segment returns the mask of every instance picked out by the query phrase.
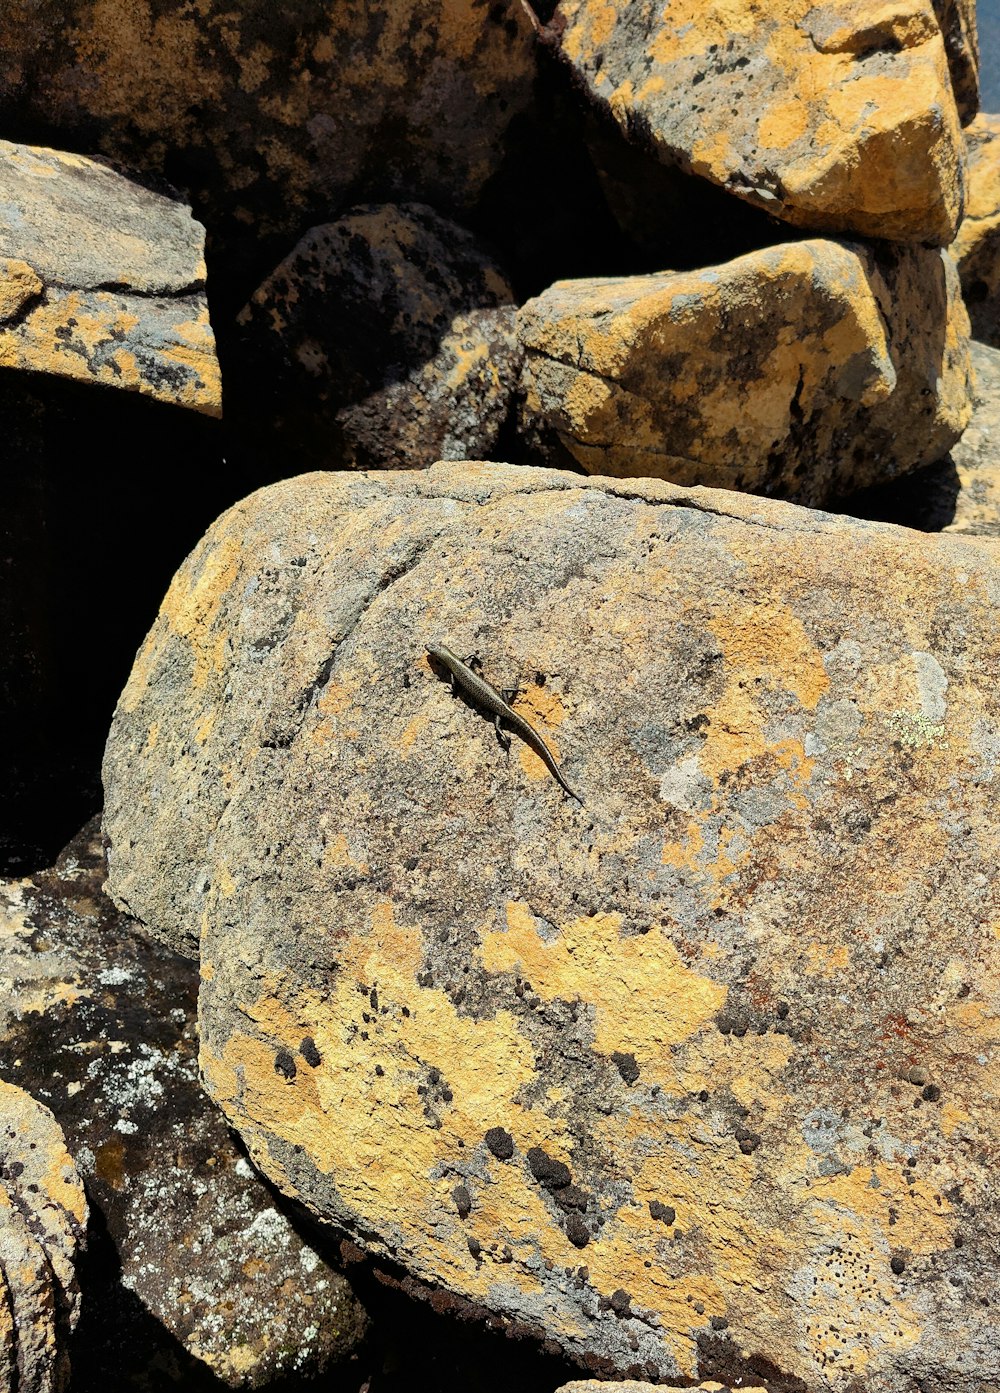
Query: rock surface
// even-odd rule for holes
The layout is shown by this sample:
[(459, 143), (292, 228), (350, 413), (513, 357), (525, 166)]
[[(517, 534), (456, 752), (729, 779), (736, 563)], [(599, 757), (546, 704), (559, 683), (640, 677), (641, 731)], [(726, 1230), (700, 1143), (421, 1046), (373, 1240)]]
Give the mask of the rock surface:
[(640, 0), (561, 0), (550, 28), (560, 52), (593, 100), (665, 161), (679, 163), (792, 223), (819, 232), (847, 232), (908, 242), (946, 244), (954, 237), (963, 202), (963, 142), (941, 31), (929, 0), (905, 0), (891, 4), (781, 0), (765, 7), (751, 0), (674, 0), (667, 8)]
[[(611, 1382), (598, 1380), (588, 1379), (584, 1380), (574, 1380), (561, 1386), (555, 1393), (653, 1393), (657, 1389), (663, 1390), (663, 1384), (658, 1385), (632, 1380)], [(742, 1384), (737, 1388), (730, 1388), (714, 1380), (689, 1387), (688, 1393), (767, 1393), (764, 1388), (751, 1388)]]
[(60, 1393), (67, 1385), (69, 1374), (68, 1341), (79, 1314), (79, 1290), (75, 1266), (87, 1225), (87, 1204), (82, 1183), (53, 1113), (20, 1088), (0, 1079), (0, 1390), (4, 1393)]
[(1000, 115), (984, 114), (977, 118), (966, 133), (969, 161), (967, 206), (953, 249), (958, 265), (962, 288), (975, 337), (994, 346), (1000, 346)]
[(976, 0), (933, 0), (934, 9), (942, 34), (958, 112), (963, 124), (970, 123), (979, 111), (980, 89), (979, 79), (980, 57), (976, 11)]
[(0, 366), (59, 375), (133, 391), (212, 415), (221, 415), (221, 387), (205, 293), (204, 232), (185, 205), (149, 191), (92, 160), (75, 154), (1, 141), (0, 160), (3, 200), (0, 206)]
[(536, 69), (531, 29), (521, 5), (507, 0), (485, 7), (469, 0), (442, 5), (439, 0), (369, 0), (321, 6), (302, 0), (278, 6), (263, 0), (236, 7), (224, 0), (64, 0), (10, 0), (0, 10), (0, 112), (6, 130), (42, 126), (134, 169), (163, 175), (186, 188), (201, 215), (219, 232), (236, 225), (258, 238), (301, 230), (330, 209), (397, 192), (449, 206), (464, 206), (501, 164), (507, 127), (529, 100)]
[[(980, 1393), (1000, 1380), (998, 1241), (996, 797), (1000, 710), (996, 632), (1000, 555), (988, 539), (929, 537), (734, 494), (468, 463), (414, 474), (303, 476), (249, 498), (221, 518), (177, 575), (117, 709), (105, 762), (112, 893), (150, 925), (201, 953), (201, 1061), (206, 1084), (275, 1184), (412, 1276), (553, 1340), (596, 1372), (667, 1381), (709, 1379), (823, 1393), (893, 1393), (910, 1385)], [(479, 653), (495, 682), (522, 673), (518, 708), (543, 731), (587, 805), (573, 804), (523, 744), (505, 760), (488, 722), (454, 698), (423, 657), (430, 638)]]
[[(199, 1086), (195, 1016), (197, 973), (187, 962), (144, 938), (105, 898), (99, 830), (95, 822), (70, 844), (55, 868), (28, 879), (0, 881), (0, 1069), (5, 1077), (32, 1089), (60, 1119), (87, 1184), (95, 1219), (83, 1295), (83, 1315), (74, 1352), (74, 1389), (107, 1388), (108, 1370), (115, 1369), (115, 1388), (131, 1390), (258, 1388), (291, 1376), (331, 1376), (355, 1351), (365, 1326), (365, 1315), (347, 1282), (296, 1232), (251, 1167)], [(0, 1089), (0, 1119), (11, 1116)]]
[(872, 249), (856, 244), (811, 240), (771, 247), (708, 270), (624, 278), (559, 282), (521, 308), (517, 329), (525, 350), (521, 389), (520, 426), (536, 449), (553, 463), (571, 463), (590, 473), (667, 478), (671, 481), (777, 494), (814, 506), (939, 459), (959, 437), (971, 414), (967, 317), (948, 253), (927, 249)]
[(261, 287), (239, 317), (241, 336), (240, 360), (227, 410), (238, 415), (248, 447), (272, 458), (279, 450), (290, 474), (310, 467), (423, 467), (438, 460), (489, 456), (509, 411), (519, 367), (512, 288), (469, 233), (420, 204), (359, 207), (334, 223), (311, 229)]
[(974, 341), (970, 344), (974, 386), (974, 411), (968, 428), (945, 458), (888, 485), (854, 495), (843, 504), (854, 515), (873, 520), (888, 521), (925, 531), (945, 531), (1000, 537), (1000, 350)]

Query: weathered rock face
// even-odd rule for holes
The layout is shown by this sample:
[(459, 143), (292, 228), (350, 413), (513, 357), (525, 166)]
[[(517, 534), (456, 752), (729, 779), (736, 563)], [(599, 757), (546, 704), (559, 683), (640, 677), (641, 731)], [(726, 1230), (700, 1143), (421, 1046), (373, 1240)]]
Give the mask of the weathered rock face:
[(81, 1180), (52, 1113), (19, 1087), (0, 1079), (0, 1389), (5, 1393), (57, 1393), (66, 1387), (69, 1374), (67, 1343), (78, 1317), (80, 1301), (75, 1262), (87, 1225), (87, 1205)]
[(1000, 350), (972, 341), (971, 352), (974, 380), (974, 410), (969, 426), (948, 455), (936, 463), (892, 483), (852, 496), (847, 505), (852, 514), (865, 518), (892, 522), (926, 531), (945, 531), (1000, 537)]
[(504, 132), (529, 99), (535, 70), (531, 28), (519, 4), (442, 3), (438, 0), (365, 0), (318, 7), (309, 0), (276, 6), (267, 0), (236, 6), (216, 0), (193, 7), (183, 0), (14, 0), (0, 11), (0, 107), (6, 128), (42, 125), (138, 170), (154, 171), (186, 186), (201, 214), (216, 226), (229, 222), (254, 228), (256, 235), (301, 228), (312, 214), (396, 190), (447, 205), (461, 205), (474, 196), (502, 160)]
[(1000, 350), (973, 342), (972, 352), (975, 386), (975, 408), (970, 426), (950, 453), (957, 473), (958, 491), (954, 513), (948, 524), (949, 531), (1000, 537)]
[(509, 410), (519, 367), (513, 295), (508, 282), (467, 232), (420, 204), (360, 207), (335, 223), (312, 229), (255, 294), (238, 319), (243, 334), (233, 378), (238, 387), (227, 403), (249, 450), (272, 456), (279, 449), (290, 473), (308, 467), (424, 467), (441, 458), (489, 457)]
[(953, 249), (958, 266), (963, 291), (975, 337), (995, 346), (1000, 345), (1000, 115), (981, 114), (966, 132), (969, 162), (967, 207)]
[[(185, 960), (145, 939), (104, 897), (99, 830), (95, 822), (71, 843), (55, 868), (28, 879), (0, 881), (0, 1072), (37, 1093), (61, 1121), (86, 1182), (97, 1217), (84, 1282), (83, 1315), (73, 1355), (75, 1387), (104, 1387), (111, 1368), (116, 1388), (131, 1390), (258, 1388), (290, 1376), (330, 1374), (356, 1350), (366, 1320), (348, 1283), (298, 1235), (250, 1166), (198, 1084), (196, 1021), (197, 972)], [(1, 1086), (0, 1141), (11, 1113), (4, 1100), (20, 1090)]]
[[(586, 1379), (572, 1381), (561, 1386), (555, 1393), (651, 1393), (662, 1386), (634, 1380), (608, 1382), (608, 1381)], [(730, 1389), (717, 1381), (711, 1380), (691, 1387), (688, 1393), (767, 1393), (764, 1388), (750, 1388), (742, 1385), (737, 1389)]]
[(979, 78), (980, 58), (975, 0), (933, 0), (933, 6), (942, 34), (958, 112), (963, 124), (970, 123), (979, 111), (980, 89)]
[(151, 192), (80, 155), (4, 142), (0, 142), (0, 175), (4, 190), (0, 214), (0, 367), (48, 373), (130, 390), (213, 415), (221, 415), (221, 387), (205, 293), (204, 231), (184, 205)]
[(521, 390), (521, 427), (536, 449), (555, 463), (571, 462), (590, 473), (667, 478), (674, 482), (773, 493), (814, 505), (939, 459), (959, 437), (971, 414), (967, 321), (953, 264), (946, 253), (927, 249), (883, 249), (815, 240), (769, 248), (704, 271), (558, 283), (521, 308), (517, 328), (525, 350)]
[[(201, 948), (201, 1061), (207, 1085), (273, 1181), (410, 1273), (545, 1335), (600, 1371), (659, 1379), (717, 1378), (822, 1393), (894, 1393), (909, 1385), (981, 1393), (1000, 1379), (995, 998), (999, 968), (995, 801), (1000, 729), (995, 621), (1000, 559), (989, 540), (927, 537), (731, 494), (465, 463), (418, 474), (304, 476), (251, 497), (220, 519), (176, 577), (120, 701), (105, 762), (112, 893), (161, 933)], [(505, 760), (488, 725), (429, 670), (423, 646), (434, 638), (479, 655), (494, 681), (522, 673), (518, 707), (546, 736), (587, 806), (576, 806), (523, 744)]]
[(552, 27), (562, 53), (593, 99), (668, 162), (677, 162), (792, 223), (818, 231), (846, 232), (910, 242), (949, 243), (962, 214), (964, 146), (941, 31), (929, 0), (872, 6), (851, 0), (784, 0), (764, 8), (750, 0), (676, 0), (666, 7), (643, 0), (561, 0)]

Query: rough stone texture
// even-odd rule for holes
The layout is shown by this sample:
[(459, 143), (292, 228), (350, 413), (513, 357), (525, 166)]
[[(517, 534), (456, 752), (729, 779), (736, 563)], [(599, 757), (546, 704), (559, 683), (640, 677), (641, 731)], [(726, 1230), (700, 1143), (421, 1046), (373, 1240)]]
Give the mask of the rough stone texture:
[[(663, 1390), (663, 1385), (632, 1380), (611, 1382), (587, 1379), (570, 1381), (557, 1389), (555, 1393), (653, 1393), (657, 1389)], [(688, 1393), (767, 1393), (763, 1387), (751, 1388), (742, 1384), (737, 1388), (730, 1388), (714, 1380), (688, 1387)]]
[[(0, 1069), (5, 1077), (31, 1088), (60, 1118), (86, 1182), (95, 1213), (94, 1238), (85, 1276), (83, 1316), (74, 1353), (74, 1390), (102, 1389), (113, 1368), (116, 1388), (132, 1390), (258, 1388), (282, 1377), (332, 1375), (357, 1346), (366, 1318), (349, 1286), (290, 1225), (198, 1085), (196, 1018), (197, 973), (190, 964), (137, 933), (104, 896), (99, 829), (96, 820), (66, 850), (55, 868), (28, 879), (0, 881)], [(0, 1090), (0, 1118), (10, 1116)]]
[(5, 1393), (56, 1393), (66, 1387), (69, 1375), (67, 1341), (76, 1323), (80, 1306), (76, 1262), (87, 1224), (87, 1204), (82, 1183), (59, 1126), (51, 1112), (20, 1088), (0, 1079), (0, 1389)]
[(963, 141), (941, 33), (930, 0), (904, 0), (872, 6), (869, 0), (780, 0), (765, 7), (751, 0), (678, 0), (665, 7), (647, 0), (561, 0), (551, 27), (561, 52), (592, 98), (667, 162), (677, 162), (796, 225), (819, 231), (853, 233), (910, 242), (949, 243), (954, 236), (963, 201)]
[[(821, 1393), (894, 1393), (909, 1386), (985, 1393), (1000, 1381), (997, 1051), (997, 764), (1000, 759), (999, 551), (988, 539), (928, 537), (744, 495), (470, 463), (405, 473), (303, 476), (250, 497), (219, 520), (176, 576), (117, 709), (105, 762), (112, 893), (161, 933), (201, 948), (201, 1063), (207, 1085), (270, 1178), (388, 1262), (558, 1343), (597, 1372), (672, 1381), (705, 1378)], [(442, 636), (462, 654), (477, 649), (489, 677), (522, 679), (518, 707), (544, 733), (587, 806), (573, 804), (523, 744), (505, 759), (489, 725), (429, 670), (423, 645)]]
[(972, 354), (975, 388), (975, 408), (969, 427), (951, 452), (959, 489), (954, 512), (946, 530), (955, 532), (1000, 536), (1000, 351), (973, 341)]
[(252, 0), (237, 6), (223, 0), (62, 0), (8, 0), (0, 10), (0, 111), (6, 131), (41, 126), (137, 170), (156, 172), (185, 187), (205, 221), (252, 229), (256, 237), (299, 230), (330, 209), (397, 191), (447, 206), (467, 204), (501, 163), (507, 126), (529, 101), (536, 66), (531, 29), (523, 8), (512, 0), (487, 5), (475, 0), (343, 0), (319, 7), (311, 0)]
[(971, 356), (974, 373), (974, 409), (971, 421), (961, 439), (943, 460), (885, 486), (858, 494), (844, 501), (844, 509), (864, 518), (893, 522), (926, 531), (944, 531), (1000, 537), (1000, 350), (972, 341)]
[(525, 349), (521, 389), (520, 428), (551, 463), (570, 462), (590, 473), (650, 477), (780, 495), (815, 506), (940, 458), (960, 435), (971, 415), (967, 318), (949, 254), (926, 248), (882, 248), (813, 240), (770, 247), (707, 270), (623, 278), (558, 282), (519, 311), (518, 332)]
[(1000, 115), (984, 114), (977, 117), (966, 133), (969, 161), (967, 207), (953, 249), (958, 265), (962, 288), (975, 337), (989, 344), (1000, 347)]
[(933, 0), (933, 6), (942, 34), (957, 107), (963, 125), (971, 122), (979, 112), (980, 91), (979, 76), (980, 58), (976, 12), (976, 0)]
[(0, 145), (0, 367), (51, 373), (130, 390), (213, 415), (221, 415), (221, 387), (205, 293), (204, 231), (184, 205), (149, 191), (93, 161), (74, 154), (2, 141)]
[(311, 229), (261, 287), (239, 317), (242, 340), (226, 409), (249, 448), (272, 459), (279, 451), (289, 473), (312, 467), (421, 467), (443, 458), (489, 457), (508, 413), (519, 367), (512, 288), (469, 233), (420, 204), (359, 207), (335, 223)]

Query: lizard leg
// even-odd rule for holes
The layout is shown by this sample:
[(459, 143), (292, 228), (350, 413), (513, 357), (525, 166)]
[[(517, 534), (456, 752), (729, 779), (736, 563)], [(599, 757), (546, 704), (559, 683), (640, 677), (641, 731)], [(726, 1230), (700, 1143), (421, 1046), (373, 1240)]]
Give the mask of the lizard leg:
[(474, 670), (482, 670), (482, 662), (477, 654), (471, 654), (463, 660), (466, 666)]
[(498, 740), (505, 752), (509, 754), (511, 743), (511, 737), (501, 729), (502, 716), (497, 715), (494, 720), (494, 725)]

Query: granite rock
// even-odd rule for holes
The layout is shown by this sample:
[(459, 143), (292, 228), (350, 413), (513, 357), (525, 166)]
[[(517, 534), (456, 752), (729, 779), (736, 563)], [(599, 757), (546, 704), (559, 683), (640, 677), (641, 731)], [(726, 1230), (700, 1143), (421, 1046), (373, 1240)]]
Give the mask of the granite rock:
[(508, 127), (530, 102), (535, 75), (534, 43), (526, 14), (514, 0), (484, 6), (472, 0), (344, 0), (324, 7), (305, 0), (278, 5), (262, 0), (236, 6), (217, 0), (8, 0), (0, 10), (0, 112), (5, 130), (44, 128), (127, 167), (163, 177), (184, 188), (202, 217), (223, 238), (239, 233), (257, 242), (297, 233), (325, 214), (371, 197), (414, 196), (445, 206), (466, 206), (502, 164)]
[(239, 316), (239, 348), (234, 353), (226, 408), (245, 449), (266, 458), (283, 457), (289, 473), (313, 467), (422, 467), (442, 458), (489, 457), (509, 412), (520, 365), (511, 286), (469, 233), (420, 204), (357, 207), (334, 223), (311, 229), (261, 286)]
[(957, 108), (963, 125), (972, 121), (979, 111), (980, 89), (980, 57), (975, 0), (933, 0), (934, 9), (942, 34)]
[(974, 336), (985, 343), (1000, 347), (1000, 115), (980, 114), (966, 132), (969, 165), (967, 207), (953, 247)]
[[(93, 1213), (91, 1250), (83, 1277), (83, 1314), (73, 1354), (75, 1390), (101, 1389), (113, 1367), (116, 1388), (129, 1390), (262, 1388), (282, 1378), (331, 1376), (355, 1354), (367, 1320), (346, 1279), (292, 1226), (199, 1086), (195, 1016), (197, 972), (183, 959), (150, 942), (116, 911), (103, 893), (104, 865), (96, 820), (69, 844), (56, 866), (31, 878), (0, 881), (0, 1073), (32, 1090), (60, 1120), (86, 1183)], [(5, 1093), (0, 1089), (0, 1116), (6, 1123)]]
[(952, 240), (962, 211), (964, 148), (941, 29), (929, 0), (872, 5), (865, 0), (779, 0), (765, 7), (751, 0), (675, 0), (667, 7), (645, 0), (561, 0), (549, 30), (551, 39), (590, 97), (636, 139), (668, 162), (677, 163), (799, 227), (918, 243), (946, 244)]
[(0, 1389), (5, 1393), (59, 1393), (67, 1387), (70, 1370), (67, 1343), (79, 1317), (80, 1299), (76, 1268), (87, 1225), (87, 1205), (82, 1182), (59, 1126), (51, 1112), (22, 1089), (0, 1079)]
[(841, 503), (845, 510), (863, 518), (891, 522), (925, 531), (944, 531), (1000, 537), (1000, 350), (975, 341), (971, 343), (974, 390), (974, 407), (971, 421), (962, 437), (944, 458), (890, 484), (855, 494)]
[(558, 282), (519, 311), (518, 330), (525, 352), (520, 393), (520, 427), (532, 447), (551, 463), (573, 465), (589, 473), (666, 478), (670, 481), (776, 494), (815, 506), (940, 459), (961, 434), (971, 414), (968, 325), (954, 266), (946, 252), (808, 240), (771, 247), (704, 270), (622, 278)]
[(0, 141), (0, 177), (4, 193), (0, 209), (0, 368), (46, 373), (135, 392), (211, 415), (221, 415), (221, 386), (205, 292), (204, 231), (184, 204), (148, 190), (92, 160), (76, 154)]
[[(177, 575), (118, 706), (105, 761), (112, 893), (159, 933), (201, 951), (201, 1063), (206, 1085), (274, 1184), (411, 1280), (553, 1342), (601, 1376), (874, 1393), (919, 1386), (978, 1393), (1000, 1381), (996, 1088), (998, 937), (996, 790), (1000, 752), (1000, 667), (995, 646), (1000, 557), (989, 539), (927, 536), (733, 493), (465, 463), (415, 473), (302, 476), (250, 497), (221, 518)], [(505, 758), (487, 721), (450, 693), (423, 656), (432, 638), (478, 654), (495, 683), (520, 674), (519, 708), (545, 735), (586, 804), (578, 808), (524, 744)]]

